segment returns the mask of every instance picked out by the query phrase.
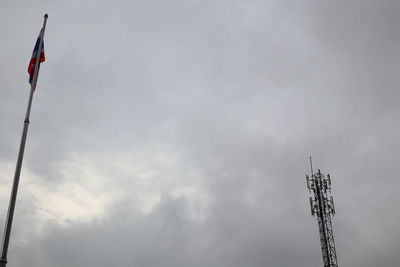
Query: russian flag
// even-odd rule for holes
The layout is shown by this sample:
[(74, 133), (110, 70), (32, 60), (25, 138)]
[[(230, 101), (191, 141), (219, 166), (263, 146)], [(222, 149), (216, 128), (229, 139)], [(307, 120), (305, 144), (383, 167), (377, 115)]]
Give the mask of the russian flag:
[[(43, 34), (43, 29), (42, 29), (34, 47), (31, 59), (30, 60), (28, 67), (29, 79), (29, 83), (33, 84), (32, 83), (33, 79), (35, 75), (35, 65), (38, 58), (39, 58), (39, 65), (37, 71), (38, 72), (39, 71), (40, 63), (45, 61), (44, 47)], [(40, 49), (39, 50), (40, 43), (41, 45)]]

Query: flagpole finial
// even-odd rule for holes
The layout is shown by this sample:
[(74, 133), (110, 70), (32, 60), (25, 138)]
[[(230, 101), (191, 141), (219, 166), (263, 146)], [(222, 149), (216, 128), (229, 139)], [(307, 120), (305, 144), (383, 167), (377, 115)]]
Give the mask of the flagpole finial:
[(46, 13), (44, 16), (45, 20), (46, 19), (48, 18), (48, 14)]

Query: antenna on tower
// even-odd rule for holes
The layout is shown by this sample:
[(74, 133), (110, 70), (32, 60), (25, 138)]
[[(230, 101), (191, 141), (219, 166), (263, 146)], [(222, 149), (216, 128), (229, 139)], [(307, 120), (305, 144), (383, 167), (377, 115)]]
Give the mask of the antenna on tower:
[(310, 201), (311, 215), (317, 218), (318, 222), (319, 232), (321, 244), (324, 267), (338, 267), (336, 252), (331, 219), (336, 214), (332, 195), (331, 197), (331, 179), (329, 173), (325, 176), (318, 168), (318, 172), (314, 174), (311, 155), (310, 156), (311, 178), (306, 174), (307, 187), (310, 193)]

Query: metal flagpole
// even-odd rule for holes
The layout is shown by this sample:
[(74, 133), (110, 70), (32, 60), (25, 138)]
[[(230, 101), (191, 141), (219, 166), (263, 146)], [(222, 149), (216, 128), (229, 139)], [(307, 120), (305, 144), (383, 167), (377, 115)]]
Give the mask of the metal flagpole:
[(7, 263), (7, 255), (12, 224), (17, 194), (19, 181), (25, 146), (29, 123), (29, 120), (34, 90), (35, 90), (37, 80), (40, 61), (40, 57), (42, 50), (44, 33), (48, 16), (49, 15), (45, 14), (44, 19), (43, 26), (39, 36), (41, 36), (36, 59), (33, 80), (32, 79), (30, 94), (25, 117), (23, 130), (21, 139), (15, 172), (9, 204), (8, 212), (4, 231), (3, 238), (2, 248), (2, 252), (0, 260), (0, 267), (5, 267)]

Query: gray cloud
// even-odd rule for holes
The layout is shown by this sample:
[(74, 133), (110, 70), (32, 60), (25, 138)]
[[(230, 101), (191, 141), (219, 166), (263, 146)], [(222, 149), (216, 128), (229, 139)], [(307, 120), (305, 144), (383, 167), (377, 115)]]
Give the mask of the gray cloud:
[(398, 121), (398, 47), (400, 37), (396, 29), (400, 5), (395, 1), (337, 1), (330, 3), (314, 1), (117, 1), (112, 3), (87, 1), (18, 3), (8, 4), (0, 13), (0, 31), (5, 37), (0, 57), (5, 63), (0, 69), (0, 151), (1, 210), (5, 216), (12, 167), (15, 161), (28, 89), (25, 67), (44, 11), (50, 14), (45, 40), (47, 61), (42, 65), (33, 109), (8, 264), (18, 266), (180, 266), (289, 266), (306, 267), (322, 265), (316, 221), (310, 217), (304, 176), (308, 172), (308, 155), (312, 153), (317, 167), (332, 174), (337, 215), (334, 224), (339, 264), (353, 266), (397, 266), (396, 249), (399, 245), (397, 198)]

